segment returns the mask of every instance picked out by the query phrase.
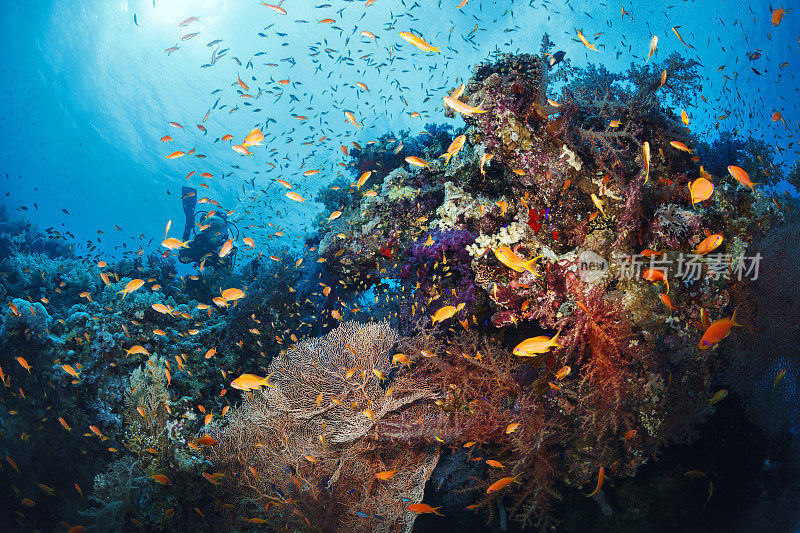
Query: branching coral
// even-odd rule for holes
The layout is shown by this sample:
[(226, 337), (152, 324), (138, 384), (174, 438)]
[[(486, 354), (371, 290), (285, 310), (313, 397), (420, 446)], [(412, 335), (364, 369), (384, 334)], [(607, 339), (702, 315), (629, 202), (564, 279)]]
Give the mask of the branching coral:
[(565, 349), (563, 362), (582, 365), (581, 392), (586, 407), (587, 421), (593, 429), (591, 438), (601, 441), (605, 436), (618, 434), (619, 428), (630, 423), (631, 414), (625, 403), (629, 385), (626, 381), (625, 367), (631, 360), (626, 356), (631, 340), (631, 334), (619, 306), (608, 300), (602, 287), (597, 286), (585, 292), (579, 288), (579, 281), (573, 281), (578, 304), (573, 314), (557, 323), (557, 327), (565, 329), (562, 339)]
[(127, 432), (125, 443), (126, 448), (137, 455), (147, 466), (154, 462), (153, 469), (164, 467), (170, 458), (170, 438), (167, 426), (169, 394), (167, 390), (166, 368), (158, 358), (152, 356), (147, 364), (137, 368), (132, 372), (129, 382), (130, 387), (126, 394), (123, 416)]

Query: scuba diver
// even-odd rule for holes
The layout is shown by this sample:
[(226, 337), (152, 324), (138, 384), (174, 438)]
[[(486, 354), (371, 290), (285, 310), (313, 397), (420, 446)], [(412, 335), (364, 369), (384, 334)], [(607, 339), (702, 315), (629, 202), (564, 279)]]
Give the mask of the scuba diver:
[(197, 202), (197, 189), (183, 186), (181, 196), (185, 218), (183, 241), (187, 241), (187, 246), (180, 249), (178, 257), (179, 261), (184, 264), (198, 264), (202, 263), (215, 269), (232, 267), (237, 247), (232, 248), (231, 252), (220, 258), (220, 251), (224, 244), (230, 239), (229, 235), (231, 228), (235, 228), (224, 215), (218, 213), (211, 216), (206, 215), (203, 225), (199, 225), (199, 231), (195, 232), (195, 209)]

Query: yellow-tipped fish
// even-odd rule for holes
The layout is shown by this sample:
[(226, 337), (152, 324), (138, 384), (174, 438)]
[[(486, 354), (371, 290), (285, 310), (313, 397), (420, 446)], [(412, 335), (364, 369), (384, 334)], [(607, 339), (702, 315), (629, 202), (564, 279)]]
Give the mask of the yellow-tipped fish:
[(440, 52), (440, 47), (435, 47), (426, 42), (423, 38), (417, 36), (409, 32), (399, 32), (399, 36), (409, 43), (423, 51), (428, 52)]
[(270, 374), (262, 378), (252, 374), (243, 374), (231, 382), (231, 387), (239, 390), (246, 391), (257, 390), (264, 386), (275, 387), (268, 381), (272, 374)]
[(450, 318), (463, 308), (465, 304), (463, 302), (455, 306), (450, 305), (441, 308), (437, 310), (435, 314), (431, 316), (432, 320), (432, 324), (436, 324), (437, 322), (441, 322)]
[(518, 356), (525, 357), (529, 357), (549, 352), (552, 347), (564, 348), (558, 339), (561, 329), (552, 338), (545, 336), (538, 336), (526, 339), (520, 343), (513, 349), (513, 353)]
[(494, 250), (494, 254), (501, 263), (510, 268), (516, 272), (528, 271), (535, 275), (538, 275), (533, 269), (532, 265), (542, 256), (540, 255), (526, 261), (507, 246), (503, 246)]

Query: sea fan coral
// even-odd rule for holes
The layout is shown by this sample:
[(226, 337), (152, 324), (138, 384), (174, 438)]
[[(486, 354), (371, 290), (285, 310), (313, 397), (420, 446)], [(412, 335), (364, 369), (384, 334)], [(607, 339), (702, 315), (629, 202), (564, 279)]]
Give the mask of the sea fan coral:
[(721, 349), (729, 361), (727, 380), (733, 389), (743, 395), (751, 418), (768, 433), (783, 433), (789, 431), (796, 434), (800, 428), (800, 412), (797, 407), (800, 378), (800, 326), (797, 319), (800, 315), (800, 299), (796, 288), (800, 285), (800, 264), (797, 260), (800, 253), (800, 223), (792, 223), (772, 230), (761, 242), (751, 248), (749, 255), (762, 255), (757, 279), (753, 282), (747, 294), (747, 306), (753, 309), (749, 312), (740, 310), (743, 327), (735, 329), (730, 338)]
[[(438, 459), (438, 446), (421, 444), (414, 446), (378, 446), (365, 437), (382, 418), (416, 401), (437, 396), (436, 391), (409, 375), (391, 378), (390, 350), (399, 337), (386, 323), (363, 324), (347, 321), (323, 337), (300, 343), (275, 359), (269, 369), (273, 385), (262, 392), (245, 396), (245, 403), (230, 414), (228, 424), (216, 431), (218, 442), (210, 457), (216, 468), (227, 474), (227, 490), (247, 496), (249, 502), (279, 504), (268, 515), (278, 515), (283, 523), (342, 531), (400, 531), (409, 529), (416, 516), (405, 508), (400, 498), (421, 501), (424, 486)], [(392, 470), (397, 473), (386, 481), (378, 480), (376, 473)]]

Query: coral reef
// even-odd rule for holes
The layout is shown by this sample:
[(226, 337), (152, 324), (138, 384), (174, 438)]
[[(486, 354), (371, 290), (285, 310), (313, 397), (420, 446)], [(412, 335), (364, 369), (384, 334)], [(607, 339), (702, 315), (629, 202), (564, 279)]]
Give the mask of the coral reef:
[[(797, 242), (796, 202), (762, 187), (750, 191), (730, 177), (726, 166), (737, 163), (759, 181), (775, 184), (785, 172), (768, 145), (726, 133), (704, 145), (675, 112), (699, 86), (696, 63), (676, 54), (621, 73), (551, 61), (553, 44), (545, 35), (539, 54), (492, 54), (455, 93), (466, 108), (460, 128), (430, 124), (416, 137), (406, 131), (343, 147), (342, 175), (316, 195), (326, 209), (301, 249), (270, 242), (269, 251), (236, 268), (204, 269), (179, 277), (173, 255), (138, 249), (113, 262), (74, 256), (66, 233), (42, 232), (0, 211), (0, 294), (4, 300), (0, 345), (9, 356), (2, 365), (0, 444), (7, 453), (8, 501), (19, 508), (45, 485), (64, 499), (36, 498), (41, 521), (18, 510), (19, 527), (54, 529), (67, 503), (97, 530), (236, 530), (267, 523), (272, 530), (411, 531), (418, 523), (413, 504), (432, 504), (474, 528), (479, 523), (546, 530), (565, 519), (564, 505), (623, 520), (645, 520), (636, 498), (655, 504), (657, 491), (678, 492), (667, 480), (691, 468), (653, 465), (688, 443), (738, 400), (768, 433), (797, 433), (797, 266), (791, 262)], [(733, 316), (739, 321), (730, 335), (699, 346), (712, 321)], [(712, 197), (694, 202), (687, 186), (702, 176), (715, 184)], [(237, 376), (264, 376), (263, 389), (238, 391)], [(721, 236), (713, 250), (701, 249), (715, 235)], [(759, 277), (749, 260), (759, 252)], [(723, 385), (742, 398), (726, 400)], [(614, 483), (598, 486), (599, 471)], [(52, 453), (44, 442), (64, 443)]]

